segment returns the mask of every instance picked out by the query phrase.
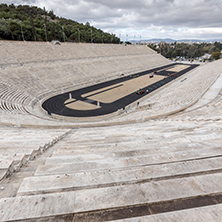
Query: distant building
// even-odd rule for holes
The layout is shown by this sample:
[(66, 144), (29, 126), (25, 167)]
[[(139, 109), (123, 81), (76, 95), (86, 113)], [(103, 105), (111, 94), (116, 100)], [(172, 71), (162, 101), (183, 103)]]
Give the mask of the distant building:
[(201, 57), (202, 60), (207, 59), (209, 59), (211, 56), (211, 54), (206, 53), (205, 55)]

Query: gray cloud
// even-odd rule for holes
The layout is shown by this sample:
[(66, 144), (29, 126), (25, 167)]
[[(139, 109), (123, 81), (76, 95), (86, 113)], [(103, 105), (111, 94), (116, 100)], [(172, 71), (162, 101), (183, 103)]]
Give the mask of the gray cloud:
[[(187, 38), (191, 37), (206, 38), (214, 36), (216, 37), (221, 36), (222, 39), (222, 0), (194, 0), (190, 1), (178, 0), (116, 0), (109, 1), (99, 0), (47, 0), (14, 0), (13, 4), (22, 4), (35, 5), (41, 7), (41, 8), (46, 7), (47, 11), (53, 9), (56, 15), (68, 18), (83, 23), (89, 22), (96, 27), (111, 32), (124, 36), (128, 33), (134, 36), (153, 37), (170, 37)], [(9, 0), (6, 0), (5, 3), (9, 4), (13, 3)]]

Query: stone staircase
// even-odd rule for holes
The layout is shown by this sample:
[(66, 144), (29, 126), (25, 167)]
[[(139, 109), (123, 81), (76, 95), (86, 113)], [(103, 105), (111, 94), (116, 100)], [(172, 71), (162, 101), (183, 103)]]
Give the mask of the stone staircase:
[(31, 221), (108, 221), (113, 220), (140, 221), (140, 216), (145, 221), (151, 221), (155, 218), (165, 218), (165, 212), (169, 212), (169, 218), (174, 214), (176, 218), (183, 217), (181, 211), (192, 211), (194, 215), (197, 209), (197, 213), (204, 207), (209, 207), (209, 217), (212, 213), (212, 218), (218, 218), (211, 210), (214, 204), (218, 210), (222, 201), (220, 182), (222, 178), (221, 122), (207, 121), (203, 123), (186, 121), (167, 121), (163, 119), (144, 123), (119, 126), (100, 127), (74, 130), (52, 147), (53, 151), (41, 164), (37, 165), (31, 176), (24, 177), (20, 184), (14, 197), (4, 197), (0, 200), (1, 212), (1, 218), (6, 221), (27, 219)]
[(39, 155), (59, 141), (65, 134), (68, 130), (62, 130), (32, 129), (25, 129), (5, 127), (0, 127), (0, 142), (1, 140), (0, 147), (0, 181), (7, 177), (8, 177), (18, 170), (29, 161), (35, 159), (37, 155)]

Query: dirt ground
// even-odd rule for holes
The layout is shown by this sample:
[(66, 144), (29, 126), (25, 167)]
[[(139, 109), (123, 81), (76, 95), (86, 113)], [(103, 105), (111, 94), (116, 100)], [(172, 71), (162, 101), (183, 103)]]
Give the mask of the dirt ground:
[(97, 106), (93, 104), (86, 102), (73, 99), (69, 99), (64, 103), (70, 103), (65, 106), (71, 109), (80, 110), (92, 110), (100, 108), (100, 106)]
[(189, 67), (191, 65), (175, 65), (174, 67), (166, 70), (166, 71), (173, 72), (178, 72), (183, 70)]

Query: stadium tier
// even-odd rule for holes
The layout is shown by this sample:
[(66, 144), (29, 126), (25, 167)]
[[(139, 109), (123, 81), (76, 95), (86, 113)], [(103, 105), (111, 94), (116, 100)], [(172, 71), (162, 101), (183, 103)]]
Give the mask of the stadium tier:
[[(56, 118), (45, 111), (41, 106), (46, 99), (53, 96), (145, 71), (165, 67), (163, 73), (178, 72), (191, 64), (177, 66), (144, 45), (127, 45), (62, 43), (58, 45), (41, 42), (22, 42), (0, 41), (0, 205), (0, 221), (119, 221), (133, 222), (138, 221), (162, 221), (166, 222), (177, 221), (219, 221), (222, 216), (222, 184), (222, 138), (221, 134), (222, 126), (222, 60), (200, 65), (156, 90), (116, 113), (108, 116), (77, 118)], [(145, 81), (145, 77), (140, 79), (134, 76), (128, 85), (133, 88), (136, 81)], [(101, 92), (97, 90), (88, 96), (90, 101)], [(149, 81), (153, 81), (158, 77), (154, 75)], [(162, 80), (167, 76), (158, 76)]]

